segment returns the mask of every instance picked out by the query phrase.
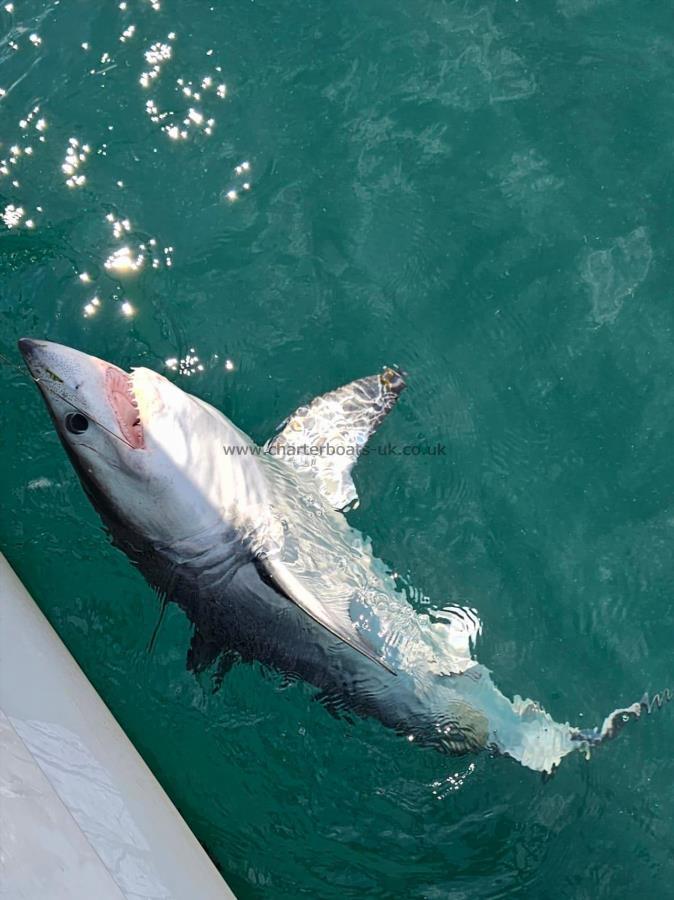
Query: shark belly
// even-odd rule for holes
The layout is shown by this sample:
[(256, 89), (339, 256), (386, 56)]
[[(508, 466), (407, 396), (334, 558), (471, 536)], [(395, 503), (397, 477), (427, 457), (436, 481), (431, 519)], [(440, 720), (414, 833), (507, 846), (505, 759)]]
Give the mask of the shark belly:
[(244, 549), (222, 539), (222, 534), (216, 542), (209, 540), (201, 550), (182, 551), (146, 548), (134, 561), (151, 585), (182, 608), (195, 629), (187, 665), (196, 670), (212, 667), (217, 673), (219, 660), (236, 659), (248, 663), (257, 662), (287, 677), (301, 679), (317, 689), (317, 697), (331, 713), (372, 717), (412, 741), (454, 754), (479, 751), (487, 746), (489, 734), (488, 719), (465, 698), (463, 687), (487, 675), (486, 670), (452, 678), (401, 668), (393, 674), (356, 651), (306, 615), (264, 579), (253, 559)]

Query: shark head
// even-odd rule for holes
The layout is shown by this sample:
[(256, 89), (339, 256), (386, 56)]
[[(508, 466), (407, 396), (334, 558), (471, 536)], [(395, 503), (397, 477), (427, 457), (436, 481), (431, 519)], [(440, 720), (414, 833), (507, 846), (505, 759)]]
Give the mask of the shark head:
[(225, 417), (152, 370), (137, 367), (131, 373), (103, 360), (57, 343), (23, 338), (18, 346), (34, 380), (40, 389), (59, 436), (93, 504), (106, 521), (120, 521), (153, 542), (166, 543), (206, 528), (216, 521), (221, 504), (217, 467), (222, 458), (214, 458), (214, 442), (205, 439), (213, 427), (215, 417), (231, 425)]

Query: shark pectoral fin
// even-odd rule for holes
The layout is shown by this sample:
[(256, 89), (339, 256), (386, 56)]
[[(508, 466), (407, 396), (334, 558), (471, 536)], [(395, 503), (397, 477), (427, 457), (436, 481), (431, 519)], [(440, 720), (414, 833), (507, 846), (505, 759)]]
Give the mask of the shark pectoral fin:
[(225, 675), (239, 659), (238, 655), (233, 651), (223, 650), (221, 642), (206, 639), (200, 630), (195, 629), (187, 654), (186, 665), (188, 670), (196, 675), (211, 667), (216, 660), (218, 661), (213, 678), (213, 691), (218, 690)]
[(221, 652), (221, 646), (215, 642), (207, 640), (198, 629), (195, 630), (188, 650), (186, 662), (187, 669), (193, 673), (197, 674), (210, 667)]
[(265, 444), (267, 450), (298, 470), (306, 471), (315, 478), (320, 492), (335, 509), (342, 510), (357, 503), (357, 493), (350, 474), (360, 453), (371, 436), (393, 406), (405, 386), (404, 373), (388, 366), (381, 373), (357, 380), (315, 399), (307, 406), (300, 407), (283, 423), (282, 430)]
[(398, 673), (368, 644), (343, 608), (342, 604), (329, 605), (321, 601), (303, 581), (300, 575), (290, 571), (284, 563), (272, 557), (260, 557), (257, 561), (257, 567), (264, 579), (280, 593), (297, 606), (311, 618), (336, 637), (393, 675)]

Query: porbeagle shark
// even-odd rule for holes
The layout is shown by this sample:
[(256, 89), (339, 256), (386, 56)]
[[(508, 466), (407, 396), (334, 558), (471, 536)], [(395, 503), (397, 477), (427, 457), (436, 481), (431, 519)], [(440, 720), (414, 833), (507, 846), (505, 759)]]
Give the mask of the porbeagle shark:
[(19, 348), (44, 398), (61, 441), (87, 493), (112, 538), (163, 597), (179, 604), (195, 627), (187, 664), (195, 672), (214, 666), (219, 679), (234, 661), (256, 661), (290, 677), (299, 677), (317, 688), (320, 698), (333, 713), (345, 710), (376, 718), (410, 740), (454, 755), (485, 750), (511, 757), (530, 769), (549, 774), (572, 750), (585, 750), (613, 736), (623, 723), (669, 698), (668, 691), (612, 712), (598, 729), (581, 729), (554, 721), (535, 701), (504, 697), (472, 653), (482, 626), (475, 610), (457, 607), (421, 614), (408, 603), (391, 572), (374, 556), (369, 542), (349, 525), (342, 511), (357, 500), (351, 472), (359, 453), (405, 387), (403, 372), (391, 368), (355, 381), (300, 407), (264, 447), (259, 447), (220, 412), (146, 367), (130, 372), (74, 349), (41, 340), (21, 339)]

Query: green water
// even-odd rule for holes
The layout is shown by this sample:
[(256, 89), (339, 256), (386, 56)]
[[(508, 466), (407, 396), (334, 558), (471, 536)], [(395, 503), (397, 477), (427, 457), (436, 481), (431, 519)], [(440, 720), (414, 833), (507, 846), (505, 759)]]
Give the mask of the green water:
[[(367, 457), (357, 469), (361, 506), (350, 520), (372, 537), (376, 551), (440, 606), (459, 601), (478, 607), (486, 629), (478, 653), (504, 691), (536, 697), (559, 719), (595, 725), (613, 708), (672, 683), (674, 547), (674, 256), (672, 252), (674, 23), (670, 4), (601, 0), (503, 0), (499, 2), (231, 2), (92, 3), (15, 0), (15, 10), (0, 9), (0, 157), (0, 206), (11, 229), (0, 223), (0, 351), (17, 363), (16, 337), (44, 335), (122, 364), (153, 366), (222, 409), (261, 442), (293, 408), (320, 392), (394, 362), (410, 371), (409, 388), (377, 440), (446, 444), (444, 458)], [(169, 608), (152, 654), (146, 650), (159, 610), (153, 594), (121, 554), (110, 548), (51, 427), (38, 393), (20, 371), (1, 365), (0, 545), (241, 898), (533, 898), (674, 897), (674, 715), (671, 708), (631, 727), (590, 761), (569, 757), (549, 784), (508, 760), (446, 758), (410, 745), (373, 722), (338, 722), (313, 700), (311, 690), (248, 667), (234, 668), (217, 694), (184, 670), (189, 630), (182, 612)], [(127, 263), (104, 263), (125, 246)], [(165, 361), (196, 357), (176, 371)], [(143, 56), (156, 41), (160, 63)]]

